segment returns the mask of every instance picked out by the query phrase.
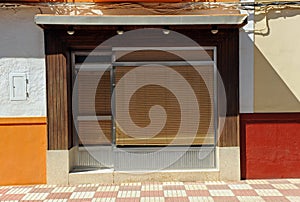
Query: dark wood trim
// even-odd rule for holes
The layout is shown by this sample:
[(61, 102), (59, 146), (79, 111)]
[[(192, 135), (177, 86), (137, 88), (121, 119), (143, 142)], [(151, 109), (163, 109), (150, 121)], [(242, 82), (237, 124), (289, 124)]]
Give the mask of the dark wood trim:
[(223, 81), (226, 93), (227, 111), (225, 126), (220, 136), (219, 142), (219, 146), (239, 146), (239, 85), (239, 29), (234, 29), (229, 31), (230, 35), (224, 39), (220, 44), (220, 48), (218, 53), (219, 57), (219, 61), (218, 66), (221, 65), (219, 72)]
[(45, 41), (46, 63), (46, 70), (47, 92), (47, 107), (48, 129), (48, 149), (52, 150), (54, 149), (56, 150), (67, 149), (70, 147), (69, 140), (69, 135), (70, 131), (71, 121), (70, 117), (71, 113), (69, 106), (70, 100), (70, 85), (68, 84), (70, 79), (69, 69), (67, 65), (67, 58), (65, 52), (66, 47), (61, 39), (58, 35), (53, 35), (53, 33), (45, 29)]
[(243, 119), (243, 115), (241, 113), (240, 116), (240, 160), (241, 174), (241, 178), (244, 179), (246, 178), (247, 169), (246, 164), (246, 131), (246, 120)]
[[(70, 59), (69, 54), (71, 50), (80, 50), (93, 49), (101, 43), (116, 34), (117, 26), (75, 26), (75, 34), (71, 36), (67, 34), (67, 26), (54, 26), (44, 25), (45, 33), (47, 85), (48, 121), (48, 149), (69, 149), (72, 145), (72, 129), (71, 98), (72, 92)], [(239, 57), (239, 30), (237, 25), (220, 27), (218, 34), (213, 35), (211, 32), (211, 26), (172, 26), (169, 28), (191, 38), (196, 41), (199, 45), (206, 46), (217, 46), (217, 66), (225, 87), (227, 102), (227, 113), (225, 125), (218, 142), (219, 146), (223, 147), (238, 146), (239, 144)], [(149, 26), (124, 26), (124, 30), (128, 30), (149, 27)], [(158, 27), (162, 28), (162, 26), (150, 26), (152, 27)]]
[(286, 122), (300, 122), (300, 112), (292, 112), (290, 113), (258, 113), (244, 114), (240, 114), (241, 120), (241, 122), (246, 122), (248, 123), (253, 122), (257, 123), (258, 122), (264, 122), (262, 123), (270, 122), (274, 123), (275, 122), (281, 122), (279, 123)]

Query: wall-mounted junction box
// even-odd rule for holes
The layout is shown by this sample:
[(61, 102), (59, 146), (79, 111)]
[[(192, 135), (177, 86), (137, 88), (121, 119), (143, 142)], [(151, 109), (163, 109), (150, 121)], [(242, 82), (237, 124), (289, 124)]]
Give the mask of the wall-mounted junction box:
[(26, 73), (10, 73), (9, 76), (9, 80), (10, 96), (10, 100), (15, 101), (19, 101), (26, 100), (27, 96), (27, 78)]

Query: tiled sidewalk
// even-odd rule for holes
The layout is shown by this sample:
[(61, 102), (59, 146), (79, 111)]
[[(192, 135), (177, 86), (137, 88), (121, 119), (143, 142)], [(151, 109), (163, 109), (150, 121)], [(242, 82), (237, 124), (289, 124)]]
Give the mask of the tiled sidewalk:
[(235, 182), (192, 182), (188, 183), (176, 182), (154, 183), (135, 183), (115, 185), (90, 184), (71, 186), (42, 185), (30, 186), (7, 186), (0, 187), (0, 201), (44, 201), (53, 202), (78, 201), (82, 202), (89, 201), (104, 201), (111, 202), (116, 201), (122, 202), (133, 201), (174, 202), (178, 201), (182, 202), (189, 201), (194, 201), (198, 202), (205, 201), (222, 201), (226, 202), (243, 201), (251, 201), (255, 202), (264, 201), (278, 202), (291, 201), (300, 202), (300, 179), (281, 179), (279, 180), (251, 180)]

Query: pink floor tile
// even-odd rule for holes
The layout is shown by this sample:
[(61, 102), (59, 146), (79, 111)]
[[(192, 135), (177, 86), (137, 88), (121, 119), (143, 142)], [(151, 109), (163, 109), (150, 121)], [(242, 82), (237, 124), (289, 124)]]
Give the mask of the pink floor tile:
[(128, 185), (128, 187), (126, 184), (125, 186), (121, 186), (120, 185), (119, 190), (124, 191), (132, 191), (130, 190), (134, 191), (138, 191), (141, 190), (141, 186), (132, 186)]
[(164, 197), (164, 192), (162, 191), (141, 191), (140, 194), (141, 197)]
[(107, 191), (103, 192), (96, 192), (94, 196), (94, 198), (108, 198), (117, 197), (118, 193), (117, 191)]
[(0, 197), (0, 201), (11, 200), (20, 200), (26, 195), (24, 194), (5, 194), (7, 195), (3, 195)]
[(234, 196), (216, 196), (218, 197), (213, 197), (213, 200), (216, 202), (239, 202), (239, 200)]
[(34, 188), (28, 193), (49, 193), (53, 191), (55, 189), (53, 188)]
[(117, 197), (116, 202), (138, 202), (141, 200), (138, 198), (118, 198)]
[(186, 190), (187, 197), (188, 196), (210, 196), (210, 194), (208, 190)]
[(189, 202), (189, 201), (188, 197), (166, 197), (165, 200), (165, 202)]
[(297, 190), (293, 189), (291, 190), (278, 190), (285, 196), (300, 196), (300, 189)]
[(50, 193), (47, 197), (47, 199), (69, 199), (72, 193), (70, 192), (68, 193)]
[(251, 187), (255, 189), (274, 189), (274, 187), (270, 184), (251, 184)]
[(166, 190), (185, 190), (185, 186), (183, 185), (163, 185), (163, 189)]
[(254, 191), (256, 190), (232, 190), (232, 192), (233, 192), (235, 196), (258, 196), (257, 192)]

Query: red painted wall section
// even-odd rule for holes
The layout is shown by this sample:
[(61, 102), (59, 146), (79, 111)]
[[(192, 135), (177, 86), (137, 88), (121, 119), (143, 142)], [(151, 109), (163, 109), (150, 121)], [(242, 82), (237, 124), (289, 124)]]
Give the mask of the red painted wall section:
[(296, 115), (294, 120), (288, 115), (282, 114), (281, 118), (277, 119), (271, 114), (263, 118), (258, 113), (256, 118), (254, 114), (249, 118), (241, 116), (241, 141), (242, 161), (242, 178), (252, 179), (271, 178), (289, 178), (300, 177), (300, 123)]

